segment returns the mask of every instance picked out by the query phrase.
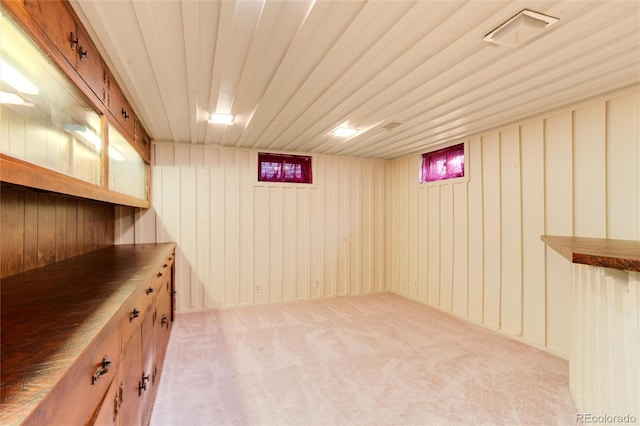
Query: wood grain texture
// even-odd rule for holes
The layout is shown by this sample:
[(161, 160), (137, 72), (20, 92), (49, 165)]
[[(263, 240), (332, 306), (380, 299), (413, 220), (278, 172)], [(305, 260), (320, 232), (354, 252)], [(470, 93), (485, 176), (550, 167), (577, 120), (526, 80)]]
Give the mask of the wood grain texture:
[[(101, 330), (126, 307), (125, 303), (136, 289), (155, 279), (158, 270), (172, 255), (175, 243), (111, 246), (40, 268), (3, 278), (1, 292), (1, 343), (2, 347), (0, 424), (21, 424), (44, 398), (53, 398), (51, 403), (42, 403), (55, 411), (55, 404), (60, 395), (77, 393), (77, 387), (85, 378), (91, 383), (91, 368), (82, 368), (71, 386), (59, 392), (49, 392), (55, 384), (71, 382), (65, 379), (71, 367), (77, 363), (84, 364), (87, 355), (96, 351), (87, 349)], [(113, 348), (112, 341), (98, 339), (96, 348)], [(104, 355), (101, 349), (96, 355), (100, 360)], [(117, 349), (120, 349), (120, 339), (117, 333)], [(56, 413), (43, 409), (51, 415)]]
[(598, 266), (628, 271), (640, 271), (640, 241), (630, 240), (604, 239), (598, 238), (558, 236), (542, 235), (541, 240), (572, 263), (576, 263), (593, 266)]
[(5, 277), (46, 265), (110, 245), (114, 244), (114, 207), (110, 204), (70, 197), (59, 194), (46, 193), (3, 183), (0, 191), (2, 195), (1, 202), (2, 212), (0, 220), (1, 234), (2, 265), (0, 278)]
[(25, 201), (23, 193), (16, 191), (8, 191), (2, 190), (0, 193), (1, 206), (0, 213), (0, 252), (3, 254), (0, 257), (0, 276), (6, 276), (22, 270), (23, 266), (24, 244), (25, 208)]
[(2, 171), (0, 178), (2, 182), (73, 196), (135, 207), (150, 208), (150, 201), (118, 193), (109, 190), (54, 171), (5, 154), (0, 153), (0, 167)]

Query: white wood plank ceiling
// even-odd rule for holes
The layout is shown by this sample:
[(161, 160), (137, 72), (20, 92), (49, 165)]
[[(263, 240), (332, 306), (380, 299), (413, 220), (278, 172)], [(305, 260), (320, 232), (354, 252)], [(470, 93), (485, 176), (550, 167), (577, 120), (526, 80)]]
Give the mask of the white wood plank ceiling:
[[(392, 158), (492, 128), (640, 81), (640, 2), (634, 1), (310, 1), (233, 0), (217, 1), (171, 0), (73, 0), (72, 4), (96, 41), (153, 138), (158, 141), (243, 147), (270, 150)], [(537, 38), (515, 48), (491, 45), (482, 37), (525, 7), (561, 19)], [(232, 127), (207, 123), (208, 114), (218, 111), (236, 115)], [(357, 135), (343, 140), (329, 133), (342, 124), (359, 129)], [(382, 128), (392, 122), (403, 123), (391, 131)]]

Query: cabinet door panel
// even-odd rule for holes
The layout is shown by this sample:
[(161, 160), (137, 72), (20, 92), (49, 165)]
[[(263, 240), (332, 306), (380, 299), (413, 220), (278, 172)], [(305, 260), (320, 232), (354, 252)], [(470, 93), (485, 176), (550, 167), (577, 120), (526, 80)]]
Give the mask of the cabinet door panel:
[(156, 364), (158, 375), (160, 375), (162, 370), (172, 324), (171, 317), (171, 308), (170, 277), (167, 277), (162, 284), (161, 288), (156, 297), (157, 318), (155, 329)]
[(93, 426), (120, 426), (120, 410), (122, 403), (122, 394), (124, 386), (121, 375), (120, 369), (119, 367), (107, 391), (103, 400), (97, 409), (93, 419), (88, 423)]
[(144, 377), (148, 377), (146, 388), (142, 390), (140, 396), (141, 400), (140, 402), (143, 412), (143, 424), (147, 424), (149, 419), (153, 400), (153, 395), (155, 391), (154, 376), (154, 362), (155, 358), (154, 337), (154, 324), (156, 320), (155, 304), (151, 304), (145, 314), (142, 329), (142, 369)]
[(78, 47), (78, 37), (75, 19), (70, 13), (65, 3), (55, 0), (41, 0), (37, 1), (28, 1), (25, 7), (34, 20), (63, 55), (68, 62), (75, 68), (77, 63)]
[(142, 357), (141, 352), (142, 342), (141, 327), (138, 332), (134, 335), (125, 347), (122, 358), (122, 381), (123, 385), (122, 396), (122, 404), (120, 410), (120, 425), (140, 425), (142, 418), (142, 407), (140, 395), (140, 386), (142, 379)]
[(150, 164), (150, 149), (151, 141), (149, 136), (146, 132), (140, 121), (136, 115), (134, 123), (134, 141), (136, 145), (142, 153), (142, 157)]
[(110, 85), (110, 111), (116, 120), (122, 127), (124, 129), (127, 136), (132, 139), (134, 138), (134, 114), (130, 106), (123, 93), (112, 77)]
[(97, 97), (102, 99), (103, 95), (104, 75), (104, 64), (101, 57), (94, 44), (84, 29), (79, 24), (77, 28), (79, 44), (78, 51), (77, 70), (80, 75)]

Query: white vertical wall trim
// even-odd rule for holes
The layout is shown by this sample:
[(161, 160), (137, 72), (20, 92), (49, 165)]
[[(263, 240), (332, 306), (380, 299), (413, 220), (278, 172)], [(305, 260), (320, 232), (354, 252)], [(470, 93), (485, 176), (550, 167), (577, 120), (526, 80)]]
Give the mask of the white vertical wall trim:
[(466, 316), (468, 307), (468, 225), (468, 184), (465, 182), (453, 184), (453, 261), (451, 266), (453, 270), (453, 295), (452, 308), (453, 312), (461, 316)]
[(453, 223), (454, 214), (453, 195), (453, 185), (440, 185), (439, 211), (440, 213), (439, 223), (440, 221), (440, 263), (439, 267), (440, 271), (440, 297), (439, 306), (448, 311), (452, 311), (453, 299), (453, 258), (454, 246)]
[(515, 335), (522, 335), (522, 239), (521, 182), (520, 133), (518, 127), (511, 127), (500, 132), (500, 143), (501, 213), (501, 299), (501, 320), (500, 327), (509, 333)]
[[(600, 201), (606, 198), (606, 180), (601, 178), (606, 175), (606, 134), (606, 118), (605, 101), (582, 108), (573, 111), (574, 169), (574, 215), (573, 220), (574, 234), (587, 237), (606, 238), (606, 204)], [(588, 210), (592, 214), (582, 214)]]
[(521, 126), (522, 214), (522, 312), (523, 318), (522, 331), (524, 339), (538, 345), (544, 345), (546, 341), (546, 299), (545, 276), (545, 246), (540, 239), (540, 235), (544, 233), (544, 176), (545, 172), (543, 128), (542, 120), (538, 120)]
[[(389, 161), (314, 155), (314, 186), (259, 185), (255, 182), (257, 155), (255, 151), (212, 146), (198, 147), (159, 143), (152, 146), (152, 210), (119, 209), (116, 241), (131, 241), (130, 222), (134, 227), (134, 242), (177, 241), (177, 309), (181, 311), (300, 298), (323, 297), (388, 289), (538, 344), (557, 354), (568, 356), (569, 299), (583, 298), (584, 327), (594, 327), (603, 308), (596, 308), (597, 297), (614, 297), (635, 312), (635, 319), (626, 319), (618, 336), (640, 342), (640, 332), (635, 327), (640, 296), (637, 290), (629, 296), (617, 287), (614, 292), (588, 292), (571, 288), (571, 269), (561, 256), (545, 250), (540, 234), (601, 236), (605, 229), (607, 238), (640, 239), (640, 161), (638, 86), (634, 86), (517, 124), (468, 138), (467, 167), (469, 182), (437, 185), (416, 185), (418, 163), (416, 154)], [(632, 351), (622, 360), (617, 353), (606, 355), (627, 365), (638, 360)], [(584, 366), (603, 358), (604, 354), (585, 355), (581, 361)], [(626, 385), (631, 395), (637, 395), (637, 381)], [(587, 388), (595, 378), (583, 377)], [(294, 214), (284, 212), (287, 204), (293, 207)], [(639, 282), (636, 273), (628, 282)]]
[[(388, 169), (388, 266), (389, 288), (396, 292), (497, 329), (565, 357), (569, 351), (570, 308), (572, 271), (569, 263), (554, 251), (546, 249), (539, 237), (543, 234), (593, 236), (639, 240), (640, 171), (636, 159), (640, 158), (638, 86), (634, 86), (476, 136), (466, 139), (468, 182), (415, 185), (410, 179), (418, 170), (414, 154), (392, 160)], [(594, 302), (585, 307), (584, 315), (590, 321), (598, 315), (594, 294), (581, 296)], [(406, 284), (414, 273), (418, 282), (416, 292)], [(616, 358), (620, 355), (607, 352), (592, 356)]]
[(500, 328), (501, 318), (501, 203), (500, 134), (496, 133), (482, 137), (483, 200), (484, 234), (485, 235), (483, 248), (484, 254), (484, 323), (495, 328)]
[(418, 251), (417, 255), (418, 263), (418, 268), (417, 299), (424, 303), (428, 303), (429, 285), (428, 287), (430, 266), (426, 260), (429, 259), (429, 232), (428, 197), (428, 192), (426, 187), (421, 187), (417, 189), (418, 207)]
[(468, 267), (469, 272), (468, 295), (468, 318), (478, 322), (483, 322), (484, 318), (484, 223), (483, 200), (483, 155), (482, 144), (480, 138), (473, 138), (469, 144), (468, 158), (464, 161), (469, 165), (468, 204), (469, 211), (468, 218), (468, 242), (469, 246)]
[[(573, 182), (572, 129), (572, 115), (569, 111), (544, 119), (545, 157), (545, 233), (552, 235), (573, 235), (573, 213), (572, 186)], [(546, 277), (547, 287), (546, 291), (547, 327), (547, 346), (555, 351), (566, 354), (568, 350), (568, 325), (569, 296), (571, 277), (570, 264), (561, 256), (547, 247), (546, 252)]]
[[(257, 182), (257, 151), (204, 146), (161, 144), (154, 145), (154, 162), (153, 201), (156, 205), (144, 222), (156, 227), (155, 238), (159, 241), (174, 241), (178, 242), (176, 287), (178, 311), (200, 310), (218, 306), (230, 306), (380, 291), (386, 289), (385, 264), (385, 162), (380, 160), (327, 156), (314, 156), (314, 185), (290, 184), (263, 184)], [(123, 242), (133, 236), (125, 231), (126, 223), (134, 222), (135, 214), (120, 209), (118, 236)]]
[(427, 211), (425, 213), (428, 219), (427, 259), (428, 301), (430, 305), (439, 306), (440, 302), (440, 254), (440, 211), (439, 186), (431, 186), (427, 188)]
[(640, 148), (638, 141), (640, 129), (640, 116), (639, 97), (638, 92), (609, 100), (607, 104), (607, 155), (607, 173), (606, 177), (607, 189), (607, 237), (615, 239), (640, 239), (640, 233), (638, 217), (640, 217), (640, 201), (638, 195), (640, 191), (640, 169), (638, 161)]

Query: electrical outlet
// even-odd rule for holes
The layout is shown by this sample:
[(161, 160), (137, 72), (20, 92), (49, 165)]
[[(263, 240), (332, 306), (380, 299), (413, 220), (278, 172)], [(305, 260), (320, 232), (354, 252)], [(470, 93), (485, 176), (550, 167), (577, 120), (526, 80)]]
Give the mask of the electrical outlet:
[(255, 287), (255, 291), (256, 293), (260, 293), (261, 291), (261, 287), (260, 285), (256, 285)]

